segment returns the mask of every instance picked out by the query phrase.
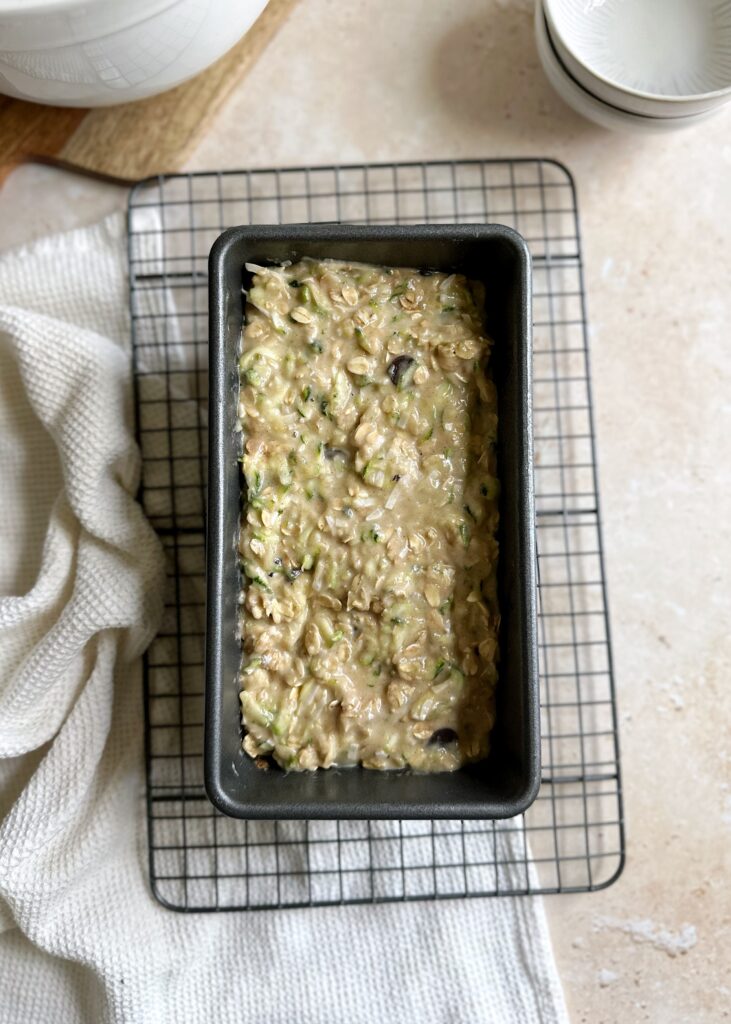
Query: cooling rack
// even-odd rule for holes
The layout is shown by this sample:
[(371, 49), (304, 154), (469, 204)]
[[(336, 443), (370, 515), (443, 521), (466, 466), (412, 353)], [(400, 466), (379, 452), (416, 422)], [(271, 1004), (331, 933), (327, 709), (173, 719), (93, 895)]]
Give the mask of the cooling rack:
[[(186, 911), (229, 910), (474, 896), (590, 891), (610, 884), (620, 873), (625, 854), (617, 726), (599, 512), (578, 212), (573, 181), (565, 167), (546, 158), (296, 168), (162, 176), (140, 182), (132, 191), (128, 208), (129, 260), (137, 432), (143, 458), (141, 501), (165, 548), (168, 590), (163, 625), (144, 660), (149, 871), (153, 893), (165, 906)], [(207, 433), (207, 255), (221, 230), (236, 224), (313, 222), (440, 223), (497, 222), (514, 227), (527, 239), (533, 258), (534, 314), (534, 417), (543, 775), (539, 797), (525, 815), (505, 822), (248, 822), (229, 819), (215, 811), (205, 796), (202, 773), (205, 567), (204, 534)]]

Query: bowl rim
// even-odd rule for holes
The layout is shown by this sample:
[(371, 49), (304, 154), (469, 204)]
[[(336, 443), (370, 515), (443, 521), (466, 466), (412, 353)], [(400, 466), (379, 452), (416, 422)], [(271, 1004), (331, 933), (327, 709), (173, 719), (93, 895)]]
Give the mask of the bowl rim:
[[(23, 20), (31, 20), (45, 15), (56, 14), (66, 15), (80, 8), (98, 9), (113, 6), (113, 0), (0, 0), (0, 18), (11, 18), (19, 22)], [(173, 6), (180, 0), (158, 0), (150, 5), (139, 20), (145, 20), (160, 13)], [(78, 42), (84, 41), (80, 35)]]
[[(551, 7), (555, 0), (536, 0), (541, 5), (550, 31), (556, 35), (578, 63), (582, 65), (589, 74), (606, 85), (619, 91), (638, 98), (650, 101), (660, 101), (680, 105), (686, 103), (723, 98), (725, 96), (731, 99), (731, 84), (720, 89), (699, 93), (681, 94), (653, 93), (631, 87), (608, 77), (595, 69), (586, 62), (585, 58), (578, 54), (575, 49), (567, 40), (565, 35), (561, 31), (551, 12)], [(656, 115), (635, 115), (653, 117)]]

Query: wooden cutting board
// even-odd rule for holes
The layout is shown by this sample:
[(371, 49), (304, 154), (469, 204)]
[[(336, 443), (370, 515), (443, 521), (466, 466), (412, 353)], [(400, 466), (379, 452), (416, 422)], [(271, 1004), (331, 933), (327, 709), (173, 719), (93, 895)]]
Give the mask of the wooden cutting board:
[(209, 69), (190, 81), (156, 97), (115, 107), (84, 109), (51, 107), (0, 96), (0, 184), (14, 167), (29, 160), (53, 163), (107, 179), (128, 183), (155, 174), (179, 170), (199, 135), (208, 126), (231, 89), (251, 68), (299, 0), (269, 0), (267, 7), (240, 42)]

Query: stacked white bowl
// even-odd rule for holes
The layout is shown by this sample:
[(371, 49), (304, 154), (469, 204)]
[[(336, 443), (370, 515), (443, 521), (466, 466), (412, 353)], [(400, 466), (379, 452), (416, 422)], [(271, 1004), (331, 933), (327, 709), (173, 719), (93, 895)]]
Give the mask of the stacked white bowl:
[(235, 45), (262, 12), (267, 0), (0, 0), (0, 92), (13, 97), (57, 106), (92, 107), (124, 103), (160, 93), (196, 75)]
[(659, 132), (692, 126), (722, 109), (731, 99), (731, 0), (536, 0), (535, 26), (538, 51), (546, 76), (562, 98), (580, 114), (609, 129)]

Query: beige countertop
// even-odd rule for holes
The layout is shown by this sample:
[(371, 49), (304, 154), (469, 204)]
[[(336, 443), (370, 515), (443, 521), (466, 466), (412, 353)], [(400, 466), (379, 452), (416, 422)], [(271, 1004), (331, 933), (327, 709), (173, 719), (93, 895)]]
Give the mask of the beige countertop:
[[(731, 308), (731, 110), (685, 133), (648, 137), (611, 135), (579, 119), (553, 94), (541, 71), (532, 39), (532, 0), (303, 0), (264, 57), (210, 125), (189, 163), (191, 169), (269, 166), (325, 162), (543, 155), (564, 160), (576, 177), (582, 221), (607, 565), (617, 681), (627, 826), (627, 865), (619, 882), (597, 894), (552, 896), (545, 901), (572, 1021), (598, 1024), (650, 1021), (654, 1024), (712, 1024), (731, 1017), (731, 686), (729, 569), (731, 565), (731, 345), (728, 338)], [(125, 203), (124, 192), (37, 166), (17, 170), (0, 193), (3, 248), (62, 227), (89, 222)]]

